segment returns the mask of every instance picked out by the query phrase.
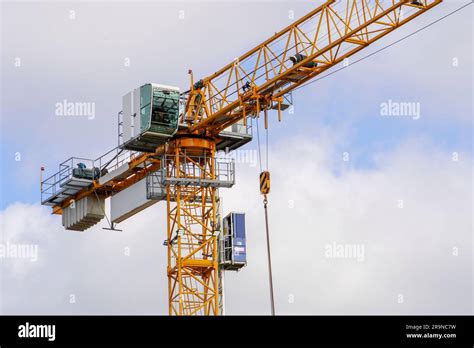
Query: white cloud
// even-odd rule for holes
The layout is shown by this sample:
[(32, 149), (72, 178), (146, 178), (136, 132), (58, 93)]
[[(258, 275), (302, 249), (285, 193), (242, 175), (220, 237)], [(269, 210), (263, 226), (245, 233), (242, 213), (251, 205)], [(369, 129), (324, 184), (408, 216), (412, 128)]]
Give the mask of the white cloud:
[[(471, 163), (461, 155), (458, 162), (432, 144), (415, 140), (406, 142), (394, 152), (376, 154), (376, 168), (368, 170), (353, 169), (337, 151), (337, 141), (340, 137), (329, 129), (308, 138), (302, 135), (276, 144), (271, 152), (272, 189), (269, 209), (277, 312), (283, 314), (470, 313), (472, 284), (471, 237), (472, 224)], [(165, 212), (162, 204), (153, 207), (122, 224), (123, 232), (109, 232), (98, 227), (84, 233), (62, 231), (58, 217), (50, 217), (48, 211), (35, 205), (14, 204), (0, 214), (3, 240), (40, 244), (40, 263), (35, 266), (15, 259), (2, 263), (2, 289), (3, 309), (4, 313), (147, 313), (166, 314), (166, 255), (162, 242), (165, 237)], [(258, 169), (240, 163), (237, 175), (238, 183), (233, 189), (222, 191), (225, 211), (243, 211), (247, 212), (248, 266), (239, 273), (226, 273), (226, 309), (228, 314), (260, 314), (269, 312), (263, 208), (258, 189)], [(364, 261), (325, 258), (324, 246), (333, 242), (343, 244), (363, 244), (365, 249)], [(70, 294), (76, 294), (77, 304), (68, 304)], [(16, 271), (16, 263), (21, 263), (23, 276)], [(124, 256), (124, 247), (130, 247), (131, 256)], [(396, 303), (401, 293), (405, 303)], [(453, 248), (458, 248), (459, 256), (453, 256)], [(403, 200), (403, 209), (398, 208), (399, 200)]]

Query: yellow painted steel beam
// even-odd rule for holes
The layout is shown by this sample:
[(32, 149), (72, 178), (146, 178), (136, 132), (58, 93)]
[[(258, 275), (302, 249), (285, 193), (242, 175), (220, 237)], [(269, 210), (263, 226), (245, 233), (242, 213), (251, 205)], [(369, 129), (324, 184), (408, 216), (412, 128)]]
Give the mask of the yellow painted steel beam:
[(155, 154), (153, 153), (145, 153), (131, 160), (128, 165), (128, 169), (120, 175), (124, 179), (112, 179), (106, 183), (100, 184), (98, 180), (93, 181), (92, 185), (81, 190), (73, 196), (66, 199), (58, 205), (52, 207), (52, 213), (60, 215), (62, 214), (62, 210), (70, 205), (73, 201), (77, 201), (85, 197), (96, 194), (106, 198), (129, 187), (139, 181), (146, 177), (148, 173), (155, 171), (160, 168), (160, 161), (154, 158)]
[[(199, 186), (167, 185), (167, 208), (168, 222), (167, 226), (168, 240), (168, 273), (169, 315), (218, 315), (220, 298), (218, 285), (219, 273), (216, 230), (217, 226), (217, 208), (216, 203), (217, 189), (212, 187)], [(176, 179), (208, 179), (215, 178), (214, 162), (215, 158), (215, 143), (208, 141), (199, 142), (191, 139), (180, 139), (171, 145), (174, 155), (169, 155), (164, 164), (166, 176)], [(206, 155), (198, 160), (195, 156)]]
[[(196, 89), (192, 87), (188, 99), (196, 102), (188, 102), (184, 117), (191, 125), (185, 132), (214, 136), (229, 126), (249, 116), (258, 114), (262, 106), (267, 107), (272, 100), (286, 94), (327, 70), (442, 2), (442, 0), (420, 0), (421, 6), (414, 4), (412, 0), (376, 0), (372, 2), (365, 0), (346, 0), (345, 14), (336, 11), (337, 4), (333, 1), (327, 2), (215, 73), (201, 81), (201, 86)], [(304, 58), (294, 64), (288, 60), (298, 54), (303, 54)], [(248, 88), (242, 88), (248, 82)]]
[(183, 260), (182, 265), (184, 267), (190, 267), (203, 268), (207, 268), (214, 267), (215, 262), (213, 260), (195, 259), (190, 259), (188, 260)]

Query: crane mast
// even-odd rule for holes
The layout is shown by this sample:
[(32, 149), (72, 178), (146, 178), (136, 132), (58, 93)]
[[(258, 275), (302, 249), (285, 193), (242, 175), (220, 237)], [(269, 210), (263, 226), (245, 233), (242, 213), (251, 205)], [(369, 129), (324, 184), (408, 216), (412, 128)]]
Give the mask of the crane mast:
[(219, 276), (218, 239), (220, 228), (218, 220), (218, 197), (217, 190), (219, 186), (225, 184), (216, 179), (216, 171), (215, 144), (208, 140), (183, 137), (175, 140), (169, 153), (163, 157), (167, 175), (171, 180), (167, 188), (167, 216), (168, 220), (167, 229), (168, 269), (169, 315), (193, 315), (197, 314), (212, 315), (218, 315), (220, 294), (219, 289), (220, 280)]
[[(97, 168), (97, 175), (93, 173), (84, 181), (75, 180), (69, 191), (57, 191), (56, 187), (62, 186), (61, 171), (42, 182), (41, 192), (54, 191), (41, 203), (52, 206), (53, 213), (64, 215), (73, 202), (95, 196), (101, 200), (116, 195), (146, 179), (147, 196), (166, 201), (167, 211), (167, 265), (169, 310), (169, 315), (220, 315), (222, 294), (221, 277), (223, 270), (241, 266), (230, 265), (224, 266), (221, 261), (223, 251), (220, 243), (223, 229), (219, 206), (218, 188), (231, 188), (235, 180), (234, 163), (218, 160), (216, 153), (221, 150), (238, 148), (252, 139), (224, 136), (229, 128), (237, 125), (247, 130), (253, 119), (264, 116), (265, 129), (268, 125), (269, 110), (276, 110), (279, 121), (288, 105), (285, 98), (290, 92), (360, 51), (381, 38), (439, 4), (443, 0), (329, 0), (314, 10), (208, 77), (195, 81), (191, 72), (191, 88), (180, 96), (185, 103), (175, 131), (162, 135), (168, 128), (159, 129), (164, 140), (154, 143), (148, 135), (133, 145), (123, 145), (93, 162), (92, 168)], [(166, 105), (175, 91), (164, 87), (156, 95), (152, 91), (152, 100), (163, 100), (160, 106)], [(73, 229), (84, 230), (84, 221), (72, 225)], [(95, 222), (94, 215), (88, 214), (86, 227)], [(144, 91), (151, 90), (149, 85)], [(122, 157), (121, 166), (118, 159)]]

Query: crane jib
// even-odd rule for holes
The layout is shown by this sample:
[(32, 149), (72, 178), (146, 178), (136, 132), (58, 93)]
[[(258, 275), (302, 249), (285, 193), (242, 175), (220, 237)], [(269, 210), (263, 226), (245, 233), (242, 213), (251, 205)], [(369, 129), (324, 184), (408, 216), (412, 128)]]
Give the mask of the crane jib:
[[(241, 120), (257, 113), (286, 94), (353, 55), (374, 42), (442, 2), (442, 0), (382, 1), (368, 2), (364, 0), (348, 0), (340, 2), (329, 1), (245, 54), (211, 76), (199, 81), (198, 89), (192, 89), (189, 98), (199, 94), (199, 103), (188, 104), (185, 113), (192, 116), (186, 119), (191, 120), (188, 132), (193, 133), (209, 133), (216, 134), (223, 129)], [(337, 5), (344, 3), (345, 14), (336, 11)], [(258, 111), (257, 103), (262, 107)]]

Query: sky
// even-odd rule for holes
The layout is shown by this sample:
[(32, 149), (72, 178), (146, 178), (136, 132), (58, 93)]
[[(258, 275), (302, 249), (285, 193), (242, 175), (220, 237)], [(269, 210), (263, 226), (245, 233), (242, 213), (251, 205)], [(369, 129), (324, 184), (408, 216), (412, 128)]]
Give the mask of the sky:
[[(473, 312), (472, 210), (472, 52), (472, 5), (393, 46), (293, 93), (294, 113), (285, 113), (280, 124), (272, 114), (269, 133), (269, 169), (273, 175), (269, 207), (276, 306), (278, 314), (465, 314)], [(0, 242), (38, 246), (38, 259), (0, 258), (0, 314), (167, 314), (166, 248), (162, 246), (166, 224), (164, 203), (159, 203), (119, 225), (123, 232), (104, 231), (105, 221), (82, 234), (63, 230), (59, 216), (39, 204), (40, 166), (45, 166), (47, 176), (56, 172), (59, 163), (72, 156), (95, 158), (117, 145), (117, 117), (123, 94), (149, 81), (188, 89), (188, 68), (197, 76), (209, 75), (290, 23), (289, 11), (300, 17), (321, 3), (314, 1), (77, 2), (1, 2)], [(269, 314), (269, 307), (263, 209), (258, 187), (257, 139), (241, 149), (252, 161), (238, 160), (236, 186), (221, 191), (225, 212), (240, 211), (246, 212), (248, 265), (238, 273), (225, 272), (226, 314)], [(460, 7), (466, 1), (447, 1), (364, 50), (354, 60), (377, 50)], [(64, 100), (95, 103), (95, 118), (56, 116), (56, 105)], [(414, 103), (419, 109), (417, 115), (391, 116), (382, 114), (383, 105), (390, 103)], [(340, 246), (355, 247), (359, 257), (338, 257), (330, 252)]]

